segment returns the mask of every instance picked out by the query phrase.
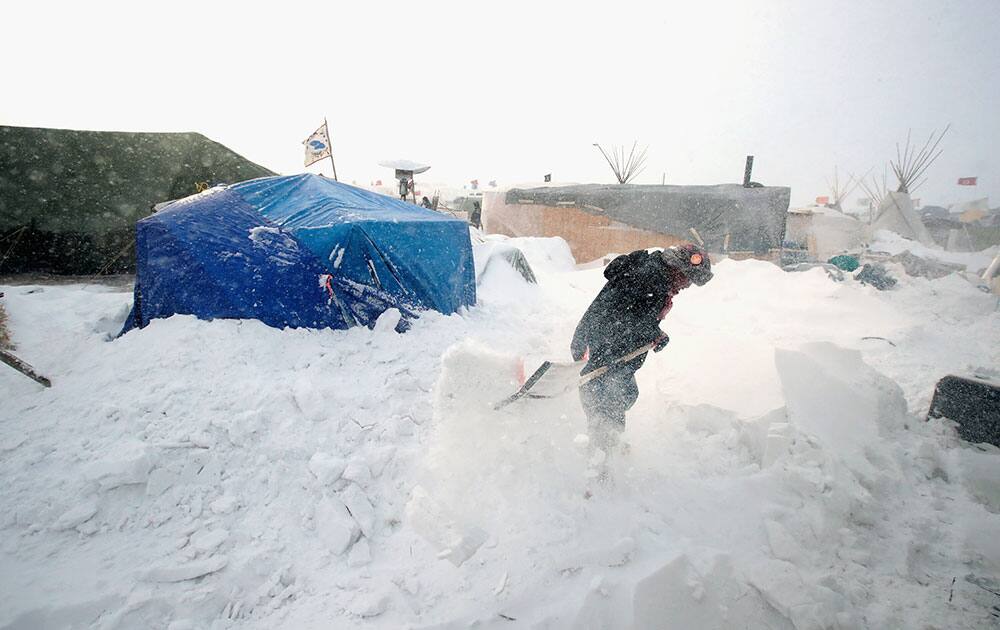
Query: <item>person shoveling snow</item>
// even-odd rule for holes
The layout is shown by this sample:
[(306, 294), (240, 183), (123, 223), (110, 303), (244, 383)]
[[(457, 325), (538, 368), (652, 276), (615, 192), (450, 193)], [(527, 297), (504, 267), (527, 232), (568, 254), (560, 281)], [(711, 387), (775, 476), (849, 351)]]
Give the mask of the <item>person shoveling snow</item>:
[[(673, 297), (693, 283), (701, 287), (712, 278), (711, 263), (707, 253), (695, 245), (685, 245), (651, 253), (641, 250), (615, 258), (604, 271), (607, 283), (589, 306), (576, 328), (570, 350), (575, 361), (588, 360), (581, 373), (585, 380), (588, 374), (604, 369), (603, 373), (581, 384), (580, 397), (588, 422), (591, 474), (604, 482), (608, 477), (607, 461), (625, 427), (625, 413), (635, 404), (639, 393), (634, 373), (643, 365), (649, 348), (658, 353), (668, 344), (670, 338), (659, 328), (659, 323), (671, 309)], [(633, 357), (634, 351), (646, 347), (644, 351)]]

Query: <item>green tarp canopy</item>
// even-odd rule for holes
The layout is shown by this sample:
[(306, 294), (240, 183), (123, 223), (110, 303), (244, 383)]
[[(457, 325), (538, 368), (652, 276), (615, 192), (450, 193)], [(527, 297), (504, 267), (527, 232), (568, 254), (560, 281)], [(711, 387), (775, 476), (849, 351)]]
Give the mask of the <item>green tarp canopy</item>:
[(154, 133), (86, 131), (0, 126), (0, 273), (39, 271), (70, 274), (86, 274), (128, 271), (134, 267), (134, 254), (130, 249), (136, 221), (150, 214), (154, 204), (194, 194), (200, 185), (236, 182), (275, 174), (198, 133)]

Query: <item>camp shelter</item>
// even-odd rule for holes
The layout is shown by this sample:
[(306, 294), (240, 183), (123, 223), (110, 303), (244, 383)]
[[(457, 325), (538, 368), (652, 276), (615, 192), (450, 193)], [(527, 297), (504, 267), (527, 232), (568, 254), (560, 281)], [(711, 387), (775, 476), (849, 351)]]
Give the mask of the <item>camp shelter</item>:
[(186, 196), (207, 184), (230, 183), (274, 174), (198, 133), (152, 133), (89, 131), (0, 126), (0, 244), (3, 252), (9, 252), (0, 272), (40, 271), (67, 274), (86, 274), (127, 271), (134, 268), (133, 243), (135, 221), (150, 214), (153, 204)]
[(448, 314), (475, 302), (475, 277), (469, 232), (463, 221), (317, 175), (262, 178), (215, 189), (172, 203), (161, 211), (138, 222), (136, 227), (137, 265), (134, 309), (126, 328), (145, 326), (151, 319), (184, 313), (204, 318), (254, 318), (276, 327), (346, 327), (371, 324), (384, 310), (393, 307), (409, 312), (428, 308)]
[(862, 222), (831, 207), (813, 206), (809, 207), (790, 209), (788, 213), (785, 241), (797, 244), (808, 251), (809, 256), (814, 259), (824, 261), (840, 253), (859, 250), (865, 241), (867, 233), (866, 226)]
[(912, 198), (908, 192), (890, 192), (886, 193), (879, 206), (871, 227), (872, 231), (883, 230), (888, 230), (909, 239), (918, 241), (926, 246), (934, 243), (930, 233), (915, 210)]
[(486, 231), (511, 236), (560, 236), (568, 242), (575, 258), (582, 262), (591, 261), (612, 252), (624, 252), (642, 248), (667, 246), (702, 239), (708, 249), (741, 257), (776, 259), (783, 240), (791, 189), (785, 187), (745, 187), (735, 184), (707, 186), (641, 185), (591, 185), (510, 189), (504, 193), (486, 192), (483, 212)]

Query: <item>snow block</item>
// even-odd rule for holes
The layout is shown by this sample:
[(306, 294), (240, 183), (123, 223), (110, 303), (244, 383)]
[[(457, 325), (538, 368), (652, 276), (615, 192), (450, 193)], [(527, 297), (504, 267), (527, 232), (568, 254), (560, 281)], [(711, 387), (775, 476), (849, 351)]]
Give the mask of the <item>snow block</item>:
[(765, 439), (761, 463), (762, 467), (769, 467), (789, 453), (793, 442), (793, 430), (791, 425), (786, 422), (772, 422), (768, 427)]
[(793, 623), (796, 630), (823, 630), (834, 627), (838, 612), (843, 608), (841, 597), (826, 587), (807, 584), (793, 564), (779, 560), (766, 560), (754, 566), (749, 572), (749, 583), (754, 586), (770, 605)]
[(467, 341), (448, 348), (442, 359), (442, 370), (435, 391), (438, 406), (443, 411), (453, 411), (460, 416), (478, 411), (491, 413), (493, 403), (506, 397), (518, 389), (521, 384), (518, 380), (521, 365), (518, 357), (508, 354), (502, 354), (474, 342)]
[(343, 502), (332, 496), (319, 501), (315, 508), (314, 519), (316, 533), (327, 549), (336, 555), (342, 555), (357, 540), (361, 530)]
[(769, 545), (774, 556), (779, 559), (794, 562), (796, 559), (801, 558), (804, 553), (802, 547), (796, 539), (792, 537), (785, 527), (776, 521), (770, 520), (765, 520), (764, 525)]
[(367, 565), (371, 562), (371, 553), (370, 546), (367, 540), (363, 538), (353, 545), (348, 555), (348, 565), (351, 567), (359, 567)]
[(188, 563), (184, 565), (154, 568), (147, 572), (144, 577), (145, 581), (159, 583), (175, 583), (194, 579), (220, 571), (227, 565), (228, 559), (223, 556), (214, 556), (206, 559)]
[(970, 494), (974, 498), (985, 506), (987, 510), (995, 514), (1000, 514), (1000, 485), (997, 481), (1000, 477), (1000, 450), (993, 448), (981, 451), (970, 448), (959, 451), (960, 455), (957, 459), (962, 484)]
[(87, 501), (76, 506), (67, 511), (56, 520), (50, 528), (56, 531), (61, 531), (73, 529), (86, 522), (95, 516), (98, 510), (97, 502)]
[(202, 532), (196, 535), (191, 537), (191, 544), (194, 549), (200, 552), (205, 553), (211, 552), (228, 539), (229, 535), (229, 531), (224, 529), (215, 530)]
[(104, 492), (120, 486), (145, 483), (154, 464), (149, 455), (147, 446), (139, 442), (121, 444), (112, 455), (91, 464), (86, 468), (85, 477), (96, 482)]
[(340, 479), (347, 465), (346, 461), (327, 453), (317, 452), (310, 459), (308, 465), (310, 471), (322, 485), (328, 485)]
[(720, 630), (745, 627), (748, 620), (754, 620), (756, 627), (788, 630), (792, 627), (788, 620), (767, 605), (761, 597), (734, 574), (732, 563), (728, 556), (718, 555), (697, 563), (685, 555), (677, 555), (635, 583), (633, 598), (633, 629), (680, 629)]
[(378, 616), (382, 614), (388, 609), (390, 602), (388, 595), (380, 594), (363, 594), (358, 596), (351, 605), (349, 609), (351, 613), (359, 617), (366, 618), (370, 618)]
[(416, 486), (413, 490), (405, 511), (408, 524), (435, 548), (439, 550), (438, 557), (452, 562), (455, 566), (459, 566), (474, 555), (487, 538), (487, 533), (477, 527), (461, 524), (445, 506), (434, 500), (422, 486)]
[(785, 398), (789, 421), (801, 432), (817, 439), (822, 448), (845, 463), (849, 469), (867, 479), (876, 478), (878, 470), (865, 456), (868, 445), (879, 442), (880, 434), (887, 434), (902, 427), (907, 411), (905, 399), (899, 386), (863, 362), (859, 351), (844, 349), (828, 342), (806, 344), (797, 350), (775, 350), (775, 361)]
[(358, 524), (363, 535), (367, 538), (371, 539), (375, 532), (375, 524), (376, 518), (374, 508), (365, 493), (356, 485), (352, 483), (347, 486), (338, 496), (344, 503), (352, 516)]

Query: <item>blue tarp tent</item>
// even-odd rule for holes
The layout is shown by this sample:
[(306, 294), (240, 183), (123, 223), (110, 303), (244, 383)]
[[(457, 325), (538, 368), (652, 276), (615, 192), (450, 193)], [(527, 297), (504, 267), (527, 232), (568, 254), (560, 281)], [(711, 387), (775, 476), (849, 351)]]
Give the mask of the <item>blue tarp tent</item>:
[(468, 229), (463, 221), (322, 177), (308, 174), (252, 180), (183, 199), (138, 222), (136, 230), (137, 270), (134, 307), (122, 332), (177, 313), (193, 314), (201, 318), (255, 318), (271, 326), (346, 328), (357, 324), (370, 325), (387, 308), (394, 307), (406, 312), (427, 308), (449, 313), (475, 303), (475, 279)]

